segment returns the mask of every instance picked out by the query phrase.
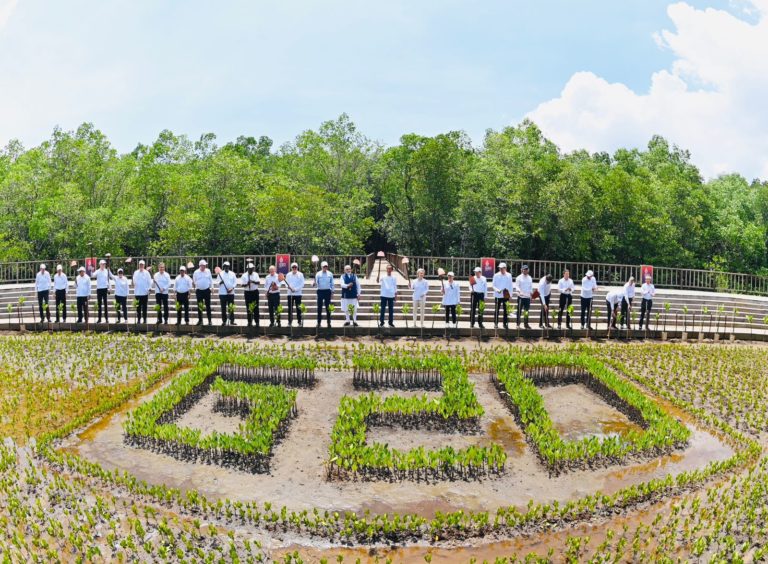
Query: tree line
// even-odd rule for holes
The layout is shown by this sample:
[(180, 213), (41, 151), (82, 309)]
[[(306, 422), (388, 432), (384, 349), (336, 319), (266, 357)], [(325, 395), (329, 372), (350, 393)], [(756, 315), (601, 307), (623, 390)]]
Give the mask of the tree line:
[(50, 139), (29, 150), (13, 140), (0, 153), (0, 261), (76, 257), (109, 252), (115, 255), (158, 254), (358, 254), (387, 249), (409, 255), (518, 257), (534, 259), (635, 263), (767, 273), (768, 183), (731, 174), (705, 181), (684, 150), (655, 135), (644, 150), (619, 148), (615, 153), (563, 152), (529, 120), (500, 131), (488, 130), (480, 147), (474, 147), (465, 133), (456, 131), (430, 136), (406, 134), (392, 147), (368, 139), (345, 114), (277, 148), (269, 137), (242, 136), (219, 147), (212, 133), (195, 140), (165, 130), (150, 145), (140, 144), (130, 153), (119, 154), (103, 133), (87, 122), (74, 131), (54, 130)]

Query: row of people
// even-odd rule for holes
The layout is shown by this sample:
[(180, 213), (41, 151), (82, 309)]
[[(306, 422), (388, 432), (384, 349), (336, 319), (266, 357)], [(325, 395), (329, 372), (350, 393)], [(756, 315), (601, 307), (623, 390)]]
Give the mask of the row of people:
[[(235, 324), (235, 293), (239, 283), (244, 293), (248, 326), (260, 326), (259, 291), (261, 280), (252, 263), (248, 263), (246, 271), (238, 278), (227, 261), (214, 275), (204, 259), (190, 277), (185, 266), (180, 266), (178, 275), (173, 280), (162, 262), (153, 276), (142, 259), (131, 278), (126, 277), (121, 267), (114, 276), (103, 259), (89, 278), (84, 267), (80, 267), (74, 281), (77, 302), (78, 324), (89, 319), (88, 304), (94, 278), (96, 283), (98, 323), (109, 321), (108, 295), (114, 291), (118, 322), (127, 318), (127, 300), (132, 283), (137, 312), (136, 323), (147, 322), (148, 299), (151, 292), (155, 293), (158, 324), (169, 322), (169, 294), (174, 291), (177, 312), (176, 324), (189, 323), (190, 292), (194, 290), (198, 308), (198, 326), (206, 315), (208, 324), (212, 324), (211, 294), (214, 284), (218, 285), (222, 324)], [(498, 327), (500, 321), (508, 328), (511, 300), (516, 298), (516, 323), (519, 328), (521, 317), (525, 327), (529, 329), (528, 316), (533, 298), (540, 301), (539, 327), (551, 327), (549, 317), (553, 280), (551, 275), (542, 276), (535, 289), (527, 265), (523, 265), (520, 273), (514, 280), (502, 261), (490, 285), (478, 266), (470, 280), (470, 326), (485, 327), (483, 322), (486, 296), (491, 288), (494, 301), (494, 326)], [(361, 281), (348, 264), (337, 281), (324, 260), (311, 282), (317, 293), (317, 325), (321, 326), (323, 313), (330, 328), (333, 297), (338, 286), (346, 325), (357, 325)], [(303, 326), (304, 309), (302, 302), (306, 279), (295, 262), (284, 277), (271, 265), (264, 282), (270, 326), (281, 325), (279, 315), (281, 288), (287, 289), (288, 322), (291, 326), (295, 314), (299, 325)], [(61, 265), (57, 265), (53, 278), (42, 263), (35, 282), (41, 319), (50, 319), (49, 292), (54, 289), (56, 322), (67, 319), (66, 298), (69, 281)], [(394, 306), (398, 293), (398, 284), (392, 266), (388, 265), (380, 281), (379, 325), (383, 327), (386, 317), (389, 325), (394, 328)], [(615, 325), (620, 307), (622, 324), (629, 318), (635, 292), (635, 282), (632, 276), (622, 288), (609, 291), (606, 300), (610, 321)], [(446, 281), (440, 280), (446, 326), (457, 326), (457, 308), (461, 300), (461, 286), (455, 279), (454, 272), (448, 272)], [(561, 329), (563, 314), (566, 319), (566, 328), (571, 329), (572, 298), (577, 287), (566, 269), (557, 285), (559, 296), (557, 324)], [(411, 283), (414, 326), (424, 326), (426, 300), (430, 287), (422, 268)], [(598, 287), (594, 274), (590, 269), (583, 278), (580, 287), (580, 328), (591, 328), (592, 302)], [(639, 327), (648, 327), (655, 289), (648, 275), (641, 289), (642, 301)]]

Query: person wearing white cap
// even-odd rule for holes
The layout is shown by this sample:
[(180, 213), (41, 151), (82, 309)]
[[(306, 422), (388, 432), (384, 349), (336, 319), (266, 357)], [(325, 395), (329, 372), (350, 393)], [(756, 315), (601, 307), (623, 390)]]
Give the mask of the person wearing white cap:
[(345, 265), (344, 271), (339, 280), (341, 288), (341, 306), (345, 316), (345, 326), (350, 326), (350, 308), (352, 311), (351, 322), (354, 326), (358, 326), (357, 320), (358, 306), (358, 301), (360, 293), (360, 282), (355, 273), (352, 272), (351, 265)]
[(235, 294), (235, 289), (237, 282), (236, 274), (231, 270), (229, 261), (225, 261), (222, 266), (222, 270), (218, 273), (219, 296), (221, 308), (222, 321), (222, 325), (226, 325), (228, 318), (230, 325), (236, 325), (234, 312)]
[(105, 322), (108, 323), (108, 313), (109, 309), (108, 302), (108, 297), (111, 280), (115, 278), (107, 267), (106, 260), (101, 259), (99, 263), (99, 268), (94, 271), (91, 277), (96, 279), (96, 287), (98, 316), (97, 323), (102, 323), (102, 309)]
[(494, 326), (498, 328), (499, 314), (500, 308), (503, 313), (503, 325), (505, 329), (508, 327), (508, 321), (507, 304), (513, 289), (513, 282), (511, 273), (507, 272), (507, 264), (502, 261), (499, 265), (499, 271), (494, 275), (492, 283), (494, 290), (495, 305), (494, 322)]
[(588, 270), (581, 282), (580, 303), (581, 308), (580, 317), (581, 329), (583, 330), (586, 324), (587, 328), (591, 330), (591, 323), (592, 303), (594, 294), (597, 290), (597, 283), (592, 270)]
[(149, 294), (152, 284), (152, 278), (146, 267), (145, 261), (143, 259), (138, 262), (138, 268), (133, 274), (132, 280), (134, 288), (134, 296), (138, 303), (136, 324), (140, 324), (143, 317), (145, 325), (147, 322), (148, 300)]
[(52, 282), (50, 274), (45, 264), (41, 264), (40, 269), (36, 276), (35, 287), (36, 289), (41, 323), (47, 315), (47, 322), (51, 322), (49, 307), (49, 295)]
[(66, 274), (64, 274), (62, 265), (58, 264), (56, 267), (56, 272), (53, 277), (53, 285), (55, 293), (56, 319), (56, 323), (59, 323), (60, 319), (60, 312), (63, 316), (63, 321), (66, 322), (67, 315), (66, 302), (66, 296), (69, 282)]
[(322, 261), (321, 266), (321, 270), (316, 273), (315, 278), (314, 285), (317, 289), (317, 327), (321, 325), (323, 307), (325, 308), (327, 321), (327, 326), (331, 328), (331, 317), (330, 306), (333, 294), (334, 284), (333, 274), (329, 271), (327, 261)]
[(198, 263), (198, 268), (193, 274), (193, 286), (195, 289), (196, 299), (198, 306), (198, 320), (197, 325), (203, 325), (203, 309), (207, 312), (208, 325), (212, 325), (211, 298), (211, 288), (213, 281), (211, 273), (207, 267), (207, 263), (203, 258)]
[(390, 327), (394, 327), (394, 305), (397, 295), (397, 280), (393, 273), (393, 266), (389, 263), (386, 268), (386, 275), (380, 278), (380, 313), (379, 326), (383, 327), (384, 323), (385, 312), (388, 308), (388, 322)]
[[(447, 272), (447, 280), (441, 291), (443, 295), (442, 300), (442, 304), (445, 309), (445, 318), (446, 326), (451, 327), (457, 327), (457, 314), (456, 307), (460, 302), (460, 287), (457, 281), (454, 280), (454, 272)], [(452, 324), (448, 321), (452, 319)]]
[(646, 322), (646, 330), (649, 329), (650, 320), (653, 301), (656, 291), (650, 274), (646, 274), (645, 281), (641, 287), (641, 296), (642, 294), (640, 320), (638, 329), (642, 330), (644, 319)]
[(171, 278), (165, 267), (165, 263), (161, 262), (158, 265), (158, 270), (153, 277), (153, 282), (155, 289), (156, 307), (161, 306), (157, 312), (157, 324), (163, 323), (167, 325), (169, 316), (169, 292), (171, 284)]
[(635, 280), (633, 276), (630, 276), (624, 287), (625, 294), (621, 306), (621, 314), (620, 325), (622, 328), (629, 325), (629, 314), (632, 309), (634, 296), (635, 296)]
[(268, 274), (265, 278), (264, 284), (267, 292), (267, 302), (270, 321), (270, 327), (278, 326), (282, 325), (280, 319), (276, 317), (277, 310), (280, 304), (280, 285), (282, 283), (274, 265), (269, 266)]
[(88, 303), (91, 291), (91, 279), (87, 276), (85, 267), (81, 266), (78, 270), (78, 274), (75, 279), (78, 318), (77, 323), (82, 323), (84, 319), (87, 324), (89, 318)]
[(241, 285), (243, 286), (247, 319), (247, 325), (251, 327), (255, 319), (255, 326), (259, 327), (260, 316), (259, 313), (259, 285), (260, 279), (259, 274), (255, 271), (255, 267), (253, 263), (249, 262), (246, 269), (241, 278)]
[(470, 315), (470, 327), (474, 327), (476, 318), (478, 321), (479, 327), (484, 329), (483, 318), (483, 313), (480, 309), (480, 302), (484, 304), (487, 291), (487, 279), (481, 274), (483, 270), (479, 267), (474, 268), (474, 275), (470, 277), (471, 304)]
[(552, 279), (553, 279), (552, 275), (548, 274), (540, 279), (537, 288), (539, 294), (540, 306), (541, 306), (539, 320), (539, 327), (542, 328), (545, 326), (550, 329), (551, 327), (549, 320), (549, 308), (551, 296)]
[(572, 296), (575, 286), (573, 280), (570, 276), (570, 271), (566, 268), (563, 273), (563, 277), (558, 281), (559, 298), (558, 329), (561, 328), (563, 312), (566, 312), (566, 325), (567, 329), (571, 329), (571, 318), (569, 309), (572, 303)]
[(117, 321), (119, 324), (123, 318), (126, 324), (128, 323), (128, 318), (127, 301), (129, 293), (129, 285), (130, 279), (124, 275), (124, 271), (123, 268), (118, 268), (117, 275), (114, 279), (115, 291), (115, 300), (117, 303)]
[(417, 270), (417, 278), (412, 282), (413, 317), (414, 327), (420, 325), (423, 329), (424, 325), (426, 306), (426, 296), (429, 290), (429, 283), (425, 276), (425, 271), (422, 267)]
[(528, 266), (524, 264), (521, 269), (521, 274), (515, 279), (515, 285), (518, 295), (517, 302), (516, 324), (519, 328), (520, 323), (520, 319), (522, 311), (526, 312), (523, 318), (525, 329), (531, 329), (528, 320), (528, 313), (530, 309), (531, 298), (533, 290), (533, 283), (529, 271)]
[(624, 300), (625, 294), (624, 287), (620, 288), (616, 288), (609, 291), (606, 296), (606, 305), (608, 322), (611, 328), (616, 329), (616, 320), (619, 307)]
[(177, 315), (176, 325), (181, 325), (182, 309), (186, 325), (189, 325), (189, 303), (190, 291), (192, 287), (192, 279), (187, 273), (187, 269), (183, 264), (179, 269), (179, 273), (174, 281), (175, 300), (178, 305), (176, 309)]
[(299, 326), (303, 326), (303, 321), (301, 307), (303, 290), (305, 283), (305, 277), (299, 270), (298, 263), (294, 262), (291, 265), (291, 271), (285, 277), (285, 281), (288, 291), (287, 295), (288, 303), (288, 323), (292, 326), (293, 316), (293, 310), (295, 306)]

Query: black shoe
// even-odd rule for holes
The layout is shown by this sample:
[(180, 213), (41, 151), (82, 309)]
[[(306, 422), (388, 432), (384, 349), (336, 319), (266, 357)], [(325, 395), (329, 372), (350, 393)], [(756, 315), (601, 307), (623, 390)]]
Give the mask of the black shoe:
[(350, 322), (348, 321), (347, 320), (344, 324), (345, 327), (350, 325)]
[(389, 325), (389, 327), (393, 328), (395, 327), (394, 323), (391, 322), (387, 325)]
[(572, 330), (572, 328), (571, 324), (567, 324), (566, 327), (568, 330)]
[(180, 320), (175, 323), (176, 326), (180, 326), (181, 325), (181, 321)]
[(331, 323), (329, 320), (327, 323), (327, 327), (330, 328), (331, 328)]
[(274, 322), (270, 322), (269, 326), (270, 328), (275, 326)]
[(101, 318), (98, 318), (97, 322), (95, 323), (100, 323), (102, 322)]
[(384, 322), (379, 322), (378, 326), (380, 327), (384, 327)]
[(201, 326), (203, 325), (203, 321), (201, 320), (199, 320), (196, 324), (196, 326)]
[(529, 324), (525, 324), (524, 327), (526, 329), (531, 329), (530, 325)]
[(318, 321), (316, 326), (319, 328), (321, 326), (321, 322)]
[(248, 321), (247, 326), (250, 327), (252, 326), (252, 322), (250, 321)]
[(156, 322), (157, 325), (162, 324), (162, 320), (158, 319)]
[(236, 321), (232, 320), (231, 322), (230, 320), (230, 325), (237, 325)]
[(82, 319), (78, 319), (76, 323), (81, 324), (83, 322)]
[(482, 329), (484, 329), (484, 325), (481, 321), (479, 324), (479, 327)]
[(355, 321), (351, 324), (353, 324), (353, 326), (358, 327), (358, 323)]
[(504, 323), (503, 326), (504, 329), (508, 329), (508, 323)]

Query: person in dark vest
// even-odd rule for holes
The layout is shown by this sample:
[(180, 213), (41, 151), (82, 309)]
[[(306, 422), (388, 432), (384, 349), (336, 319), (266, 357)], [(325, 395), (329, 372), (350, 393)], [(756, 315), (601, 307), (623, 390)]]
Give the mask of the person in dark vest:
[(353, 273), (350, 265), (345, 265), (343, 274), (340, 279), (341, 291), (341, 306), (345, 316), (345, 326), (350, 326), (350, 309), (351, 311), (351, 323), (356, 327), (358, 326), (357, 317), (359, 303), (360, 287), (360, 283), (358, 277)]

